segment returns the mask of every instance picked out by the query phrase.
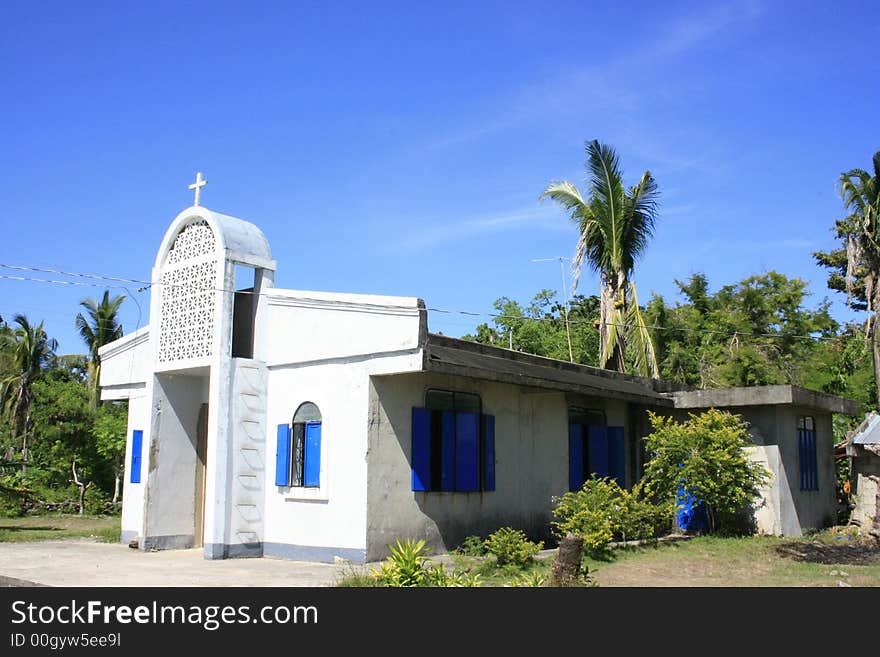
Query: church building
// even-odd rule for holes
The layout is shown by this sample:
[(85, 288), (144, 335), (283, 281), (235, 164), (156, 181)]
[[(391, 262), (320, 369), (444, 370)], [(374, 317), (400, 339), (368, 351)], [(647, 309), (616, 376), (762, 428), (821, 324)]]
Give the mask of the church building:
[(122, 542), (136, 539), (141, 550), (202, 547), (206, 559), (265, 556), (317, 561), (382, 559), (395, 538), (425, 539), (435, 552), (453, 548), (468, 535), (484, 535), (508, 525), (536, 536), (547, 534), (554, 497), (579, 487), (591, 473), (615, 477), (626, 487), (638, 480), (645, 457), (641, 438), (648, 432), (647, 409), (677, 415), (714, 406), (740, 413), (751, 423), (756, 455), (775, 475), (755, 512), (759, 531), (789, 535), (834, 522), (835, 494), (831, 412), (855, 414), (853, 401), (789, 386), (694, 391), (673, 384), (544, 358), (430, 333), (422, 299), (280, 289), (273, 286), (277, 264), (264, 233), (254, 224), (201, 207), (197, 202), (174, 218), (162, 239), (153, 265), (149, 325), (101, 348), (101, 399), (128, 401), (129, 413), (122, 518)]

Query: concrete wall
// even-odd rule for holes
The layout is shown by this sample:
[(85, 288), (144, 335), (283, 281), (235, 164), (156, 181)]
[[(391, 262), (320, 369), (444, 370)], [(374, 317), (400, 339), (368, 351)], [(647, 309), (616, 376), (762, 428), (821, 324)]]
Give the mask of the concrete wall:
[(423, 326), (419, 300), (414, 298), (343, 294), (320, 292), (273, 289), (268, 300), (269, 337), (267, 359), (269, 366), (366, 356), (394, 352), (412, 351), (419, 348), (419, 340)]
[[(144, 495), (148, 474), (147, 469), (143, 464), (144, 458), (149, 450), (150, 408), (148, 399), (143, 395), (130, 398), (128, 402), (128, 417), (126, 433), (126, 446), (122, 492), (121, 537), (121, 542), (126, 543), (141, 536), (143, 528), (144, 512)], [(134, 429), (143, 431), (142, 448), (141, 454), (142, 462), (140, 483), (131, 483), (132, 439)]]
[[(363, 562), (366, 552), (366, 515), (369, 387), (370, 375), (419, 370), (422, 358), (418, 340), (422, 326), (418, 300), (275, 290), (269, 300), (268, 383), (264, 545), (264, 555), (329, 562), (338, 557)], [(320, 488), (275, 486), (275, 452), (277, 425), (291, 423), (295, 411), (304, 402), (316, 403), (322, 415)]]
[(151, 355), (149, 326), (143, 328), (99, 349), (101, 360), (101, 373), (100, 378), (102, 400), (117, 400), (144, 395), (146, 381), (150, 373)]
[(194, 509), (197, 427), (201, 404), (208, 402), (208, 379), (206, 370), (202, 375), (168, 374), (155, 375), (152, 388), (155, 407), (151, 423), (148, 443), (145, 436), (145, 446), (149, 444), (149, 456), (145, 455), (143, 467), (149, 471), (146, 482), (145, 507), (146, 520), (143, 539), (140, 544), (141, 549), (192, 547), (194, 538)]
[(878, 499), (880, 499), (880, 456), (869, 451), (860, 446), (855, 446), (855, 455), (852, 459), (852, 480), (854, 484), (853, 493), (856, 503), (852, 513), (851, 522), (861, 527), (864, 533), (872, 529), (875, 521), (880, 521), (878, 514)]
[(261, 557), (264, 534), (264, 511), (267, 457), (266, 440), (266, 396), (268, 372), (264, 363), (250, 359), (232, 359), (232, 388), (228, 442), (228, 465), (230, 474), (222, 491), (226, 501), (224, 509), (225, 520), (222, 524), (224, 531), (222, 544), (205, 547), (209, 557)]
[[(621, 401), (589, 399), (558, 392), (540, 392), (512, 385), (438, 374), (415, 373), (373, 378), (370, 403), (367, 502), (367, 560), (381, 559), (386, 553), (385, 545), (397, 538), (425, 539), (433, 551), (443, 551), (453, 548), (469, 535), (486, 536), (503, 525), (525, 530), (534, 537), (547, 537), (554, 497), (568, 492), (568, 405), (573, 404), (606, 410), (608, 424), (628, 427), (628, 405)], [(483, 412), (495, 416), (496, 490), (484, 492), (416, 492), (411, 490), (411, 429), (412, 407), (423, 407), (428, 387), (475, 393), (481, 396)]]
[[(836, 514), (836, 476), (833, 457), (833, 438), (831, 413), (792, 405), (776, 404), (764, 406), (733, 407), (721, 409), (742, 416), (750, 425), (749, 432), (757, 446), (749, 450), (752, 458), (764, 464), (772, 472), (772, 478), (762, 492), (761, 499), (756, 502), (755, 517), (758, 533), (797, 536), (808, 530), (834, 525)], [(800, 490), (799, 445), (797, 429), (799, 417), (806, 415), (814, 417), (816, 431), (818, 490)], [(681, 421), (688, 416), (688, 411), (678, 410), (673, 414)], [(693, 409), (694, 414), (705, 409)]]
[[(798, 525), (804, 531), (831, 526), (835, 523), (837, 499), (836, 490), (836, 475), (834, 459), (832, 418), (830, 413), (823, 412), (801, 407), (778, 407), (777, 423), (779, 447), (790, 490)], [(818, 490), (806, 491), (800, 490), (799, 449), (797, 427), (798, 417), (808, 415), (815, 419), (817, 460)]]

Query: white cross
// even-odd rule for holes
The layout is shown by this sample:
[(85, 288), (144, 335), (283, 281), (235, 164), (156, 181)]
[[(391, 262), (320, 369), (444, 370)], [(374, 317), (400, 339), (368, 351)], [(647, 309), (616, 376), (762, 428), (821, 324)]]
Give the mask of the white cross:
[(201, 187), (208, 185), (207, 181), (202, 179), (202, 173), (197, 171), (197, 175), (195, 183), (189, 185), (189, 190), (195, 190), (195, 195), (194, 206), (199, 206)]

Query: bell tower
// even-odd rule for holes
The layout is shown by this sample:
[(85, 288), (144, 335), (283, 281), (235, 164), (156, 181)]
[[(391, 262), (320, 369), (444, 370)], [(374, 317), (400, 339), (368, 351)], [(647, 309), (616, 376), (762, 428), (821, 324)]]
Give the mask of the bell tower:
[[(198, 204), (200, 188), (206, 184), (200, 173), (195, 184), (196, 204), (180, 213), (169, 226), (158, 252), (152, 274), (150, 321), (152, 376), (148, 379), (146, 394), (151, 403), (151, 420), (145, 462), (148, 473), (144, 504), (143, 550), (203, 546), (206, 559), (262, 555), (266, 451), (266, 292), (273, 287), (275, 264), (266, 238), (257, 226), (237, 218), (217, 213)], [(236, 281), (236, 275), (253, 271), (253, 280)]]

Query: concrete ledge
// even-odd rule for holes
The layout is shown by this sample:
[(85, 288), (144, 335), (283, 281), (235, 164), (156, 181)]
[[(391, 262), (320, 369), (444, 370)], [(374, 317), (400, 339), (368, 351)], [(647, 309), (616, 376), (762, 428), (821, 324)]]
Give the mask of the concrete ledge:
[(856, 415), (858, 411), (856, 402), (846, 398), (789, 385), (772, 385), (768, 386), (738, 387), (675, 392), (671, 394), (677, 409), (719, 408), (770, 405), (793, 405), (835, 413), (841, 413), (849, 415)]
[(138, 537), (138, 532), (131, 530), (122, 530), (120, 538), (120, 543), (128, 545), (130, 542)]
[(358, 564), (365, 564), (366, 554), (366, 549), (313, 546), (304, 546), (288, 544), (270, 543), (263, 543), (263, 552), (264, 556), (300, 561), (309, 561), (329, 563), (333, 563), (337, 557)]
[(158, 550), (181, 549), (188, 549), (193, 547), (194, 543), (194, 535), (167, 535), (165, 536), (148, 536), (143, 539), (139, 546), (141, 550)]
[(204, 558), (211, 560), (233, 558), (259, 558), (263, 556), (263, 545), (260, 541), (255, 543), (239, 544), (205, 544), (204, 549)]

